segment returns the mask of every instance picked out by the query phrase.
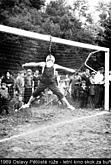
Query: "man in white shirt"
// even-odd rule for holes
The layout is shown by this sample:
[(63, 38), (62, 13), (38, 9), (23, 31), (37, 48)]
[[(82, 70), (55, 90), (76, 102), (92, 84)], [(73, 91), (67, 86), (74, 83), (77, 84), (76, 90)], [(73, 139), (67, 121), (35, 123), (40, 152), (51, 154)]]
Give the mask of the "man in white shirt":
[(94, 78), (95, 84), (104, 84), (104, 77), (102, 67), (96, 74)]
[(104, 103), (104, 69), (105, 68), (101, 67), (96, 74), (94, 79), (95, 85), (95, 108), (102, 108)]

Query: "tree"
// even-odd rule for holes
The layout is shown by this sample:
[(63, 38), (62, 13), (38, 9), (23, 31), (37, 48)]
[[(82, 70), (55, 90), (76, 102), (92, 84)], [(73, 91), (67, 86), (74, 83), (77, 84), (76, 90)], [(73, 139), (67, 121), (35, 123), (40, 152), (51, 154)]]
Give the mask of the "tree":
[[(38, 10), (44, 5), (43, 0), (36, 1), (36, 6), (35, 6), (31, 4), (35, 2), (34, 1), (24, 0), (10, 0), (10, 2), (5, 0), (1, 0), (0, 3), (1, 10), (0, 11), (0, 23), (3, 24), (10, 26), (19, 28), (27, 30), (35, 31), (39, 32), (41, 28), (40, 29), (41, 21), (41, 15), (39, 11)], [(37, 41), (25, 38), (26, 37), (17, 36), (9, 34), (4, 33), (0, 33), (0, 37), (1, 41), (0, 46), (0, 59), (1, 57), (0, 65), (1, 71), (9, 69), (14, 70), (21, 68), (21, 64), (26, 61), (30, 59), (31, 61), (36, 56), (38, 45), (37, 46)], [(37, 3), (38, 1), (38, 5), (37, 7)]]
[[(95, 29), (95, 42), (100, 46), (111, 48), (111, 23), (110, 14), (111, 10), (110, 9), (111, 3), (109, 2), (110, 3), (103, 2), (99, 2), (98, 5), (97, 5), (95, 10), (98, 11), (99, 15), (99, 19), (97, 24), (98, 24)], [(99, 66), (104, 65), (105, 55), (104, 57), (105, 53), (101, 52), (98, 57), (98, 55), (97, 54), (96, 61), (97, 61)]]
[[(39, 4), (40, 0), (35, 2), (38, 3), (39, 7), (33, 2), (35, 1), (25, 0), (16, 0), (13, 6), (9, 8), (2, 9), (1, 15), (6, 19), (0, 21), (2, 22), (0, 23), (10, 26), (19, 28), (44, 34), (48, 34), (53, 36), (58, 37), (65, 39), (77, 41), (87, 43), (93, 43), (93, 36), (87, 30), (82, 27), (82, 22), (79, 21), (72, 13), (69, 6), (66, 5), (64, 0), (60, 0), (52, 1), (46, 6), (45, 5), (45, 10), (40, 10), (40, 7), (44, 6), (43, 5), (43, 0)], [(7, 59), (10, 57), (10, 60), (15, 59), (17, 66), (20, 67), (22, 63), (32, 61), (38, 62), (39, 61), (45, 60), (45, 58), (49, 53), (49, 42), (42, 41), (38, 40), (30, 39), (23, 37), (13, 35), (3, 34), (4, 36), (1, 45), (1, 48), (5, 46), (3, 45), (8, 45), (10, 50), (10, 56), (9, 55), (7, 51), (2, 52), (5, 49), (0, 49), (2, 50), (1, 54), (3, 59), (4, 57)], [(79, 68), (80, 66), (85, 60), (89, 52), (88, 50), (83, 49), (65, 45), (62, 44), (52, 43), (52, 47), (51, 51), (52, 53), (56, 58), (56, 62), (65, 66), (75, 68)], [(12, 64), (10, 66), (11, 60), (8, 66), (11, 68)]]
[(105, 36), (104, 37), (105, 32), (104, 34), (105, 30), (105, 29), (107, 25), (107, 24), (109, 21), (108, 22), (109, 18), (110, 10), (110, 4), (111, 6), (110, 2), (108, 3), (101, 1), (100, 0), (96, 6), (95, 11), (96, 11), (100, 14), (97, 15), (99, 16), (98, 23), (98, 28), (96, 28), (96, 35), (97, 33), (96, 38), (96, 42), (100, 45), (101, 45), (101, 41), (103, 41)]

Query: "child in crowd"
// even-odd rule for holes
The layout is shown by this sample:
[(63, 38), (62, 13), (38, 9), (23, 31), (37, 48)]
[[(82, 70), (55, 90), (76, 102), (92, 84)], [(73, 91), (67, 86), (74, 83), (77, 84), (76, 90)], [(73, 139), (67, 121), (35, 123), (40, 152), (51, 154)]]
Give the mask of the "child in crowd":
[(17, 111), (21, 109), (19, 108), (23, 105), (22, 96), (18, 94), (16, 94), (16, 103), (14, 104), (14, 108), (13, 106), (15, 112), (17, 112)]

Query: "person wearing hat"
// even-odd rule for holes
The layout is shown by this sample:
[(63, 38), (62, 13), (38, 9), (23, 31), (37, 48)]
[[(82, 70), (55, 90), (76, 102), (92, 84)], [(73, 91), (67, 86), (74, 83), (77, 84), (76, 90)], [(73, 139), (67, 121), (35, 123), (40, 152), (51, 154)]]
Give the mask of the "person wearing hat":
[(48, 55), (46, 58), (46, 62), (42, 62), (34, 63), (36, 62), (27, 63), (21, 66), (25, 67), (32, 66), (36, 66), (34, 67), (38, 66), (42, 67), (42, 74), (38, 88), (34, 91), (27, 104), (26, 104), (21, 107), (25, 108), (29, 107), (31, 105), (32, 101), (34, 101), (36, 97), (40, 95), (40, 93), (44, 91), (47, 88), (49, 88), (54, 94), (58, 96), (59, 100), (60, 100), (66, 103), (67, 107), (72, 110), (76, 109), (71, 105), (69, 103), (63, 94), (57, 86), (57, 85), (55, 77), (55, 73), (57, 69), (63, 69), (69, 72), (74, 73), (75, 71), (74, 69), (70, 69), (59, 65), (57, 64), (55, 64), (55, 57), (52, 55)]

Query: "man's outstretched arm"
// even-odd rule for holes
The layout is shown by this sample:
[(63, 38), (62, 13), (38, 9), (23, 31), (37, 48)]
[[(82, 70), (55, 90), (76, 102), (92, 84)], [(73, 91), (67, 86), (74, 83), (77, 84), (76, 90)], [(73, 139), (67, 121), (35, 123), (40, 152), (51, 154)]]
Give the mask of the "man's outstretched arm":
[(60, 69), (65, 70), (72, 73), (75, 73), (75, 71), (76, 70), (72, 69), (58, 65), (58, 64), (53, 65), (55, 66), (55, 70)]
[(37, 62), (39, 63), (33, 62), (28, 62), (30, 63), (26, 63), (22, 65), (23, 69), (25, 67), (34, 67), (39, 66), (44, 67), (45, 66), (45, 62)]

